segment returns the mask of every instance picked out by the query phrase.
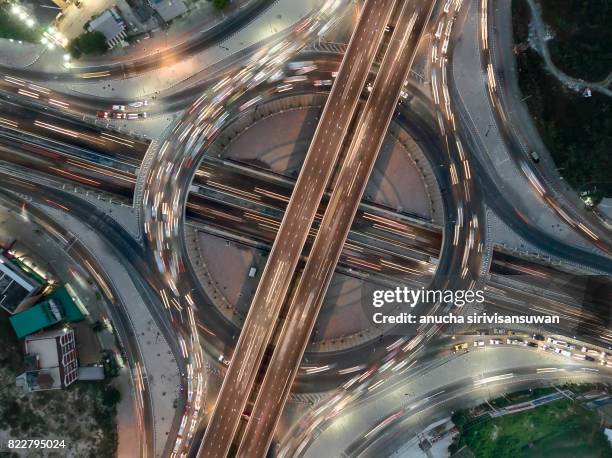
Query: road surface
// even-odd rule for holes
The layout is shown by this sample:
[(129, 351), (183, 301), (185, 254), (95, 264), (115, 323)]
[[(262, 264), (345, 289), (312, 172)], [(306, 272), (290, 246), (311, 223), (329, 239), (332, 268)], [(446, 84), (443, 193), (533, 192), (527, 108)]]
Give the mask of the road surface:
[(233, 441), (262, 359), (268, 345), (305, 242), (356, 108), (361, 93), (390, 17), (395, 0), (368, 0), (363, 9), (311, 144), (304, 164), (263, 273), (236, 347), (235, 351), (197, 456), (226, 456)]
[(399, 98), (401, 90), (408, 75), (423, 28), (427, 21), (432, 3), (421, 5), (407, 0), (401, 10), (367, 103), (359, 118), (354, 136), (348, 149), (313, 246), (290, 304), (287, 316), (283, 321), (283, 326), (245, 431), (238, 453), (240, 457), (265, 456), (291, 388), (304, 352), (345, 241)]

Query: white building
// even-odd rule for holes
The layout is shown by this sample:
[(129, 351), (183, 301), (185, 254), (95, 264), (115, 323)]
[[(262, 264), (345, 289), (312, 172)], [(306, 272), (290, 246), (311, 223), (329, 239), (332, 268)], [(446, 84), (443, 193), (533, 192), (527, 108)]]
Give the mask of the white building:
[(168, 22), (177, 17), (187, 12), (187, 8), (184, 3), (180, 0), (149, 0), (149, 3), (153, 9), (157, 12), (164, 22)]
[(13, 314), (25, 309), (35, 303), (40, 297), (45, 286), (44, 284), (38, 281), (32, 276), (27, 274), (8, 258), (0, 253), (0, 306), (10, 313)]
[(78, 376), (78, 370), (75, 335), (74, 330), (66, 326), (61, 328), (28, 336), (24, 341), (25, 353), (26, 371), (17, 377), (16, 384), (29, 392), (36, 391), (65, 388), (77, 380)]
[(87, 28), (91, 32), (96, 31), (102, 33), (105, 37), (107, 46), (111, 49), (127, 37), (125, 30), (125, 25), (118, 13), (113, 9), (107, 9), (99, 16), (92, 20), (90, 22)]

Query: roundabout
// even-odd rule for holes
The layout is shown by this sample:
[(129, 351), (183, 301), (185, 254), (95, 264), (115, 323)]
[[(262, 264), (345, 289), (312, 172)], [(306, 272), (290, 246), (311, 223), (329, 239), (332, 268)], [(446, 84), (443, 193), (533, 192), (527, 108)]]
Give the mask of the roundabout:
[[(298, 174), (325, 100), (325, 94), (313, 91), (262, 102), (243, 113), (224, 128), (210, 148), (217, 156), (211, 159), (205, 154), (200, 169), (211, 170), (207, 165), (221, 162), (230, 165), (236, 175), (244, 174), (244, 167), (272, 182), (281, 182), (290, 188)], [(363, 206), (376, 208), (432, 226), (439, 225), (443, 213), (434, 176), (424, 152), (405, 127), (393, 122), (365, 191)], [(208, 274), (204, 280), (214, 288), (214, 302), (221, 312), (239, 328), (247, 313), (259, 278), (258, 274), (264, 267), (269, 246), (256, 239), (248, 240), (233, 237), (229, 240), (219, 232), (196, 226), (195, 233), (188, 234), (197, 238), (195, 249), (189, 252), (192, 263), (197, 259), (206, 266)], [(402, 277), (389, 274), (380, 279), (374, 274), (366, 278), (341, 265), (332, 279), (307, 353), (345, 350), (357, 345), (367, 344), (389, 330), (390, 326), (376, 326), (371, 317), (372, 291)], [(232, 202), (255, 211), (258, 197), (265, 196), (265, 191), (255, 187), (254, 192), (239, 188), (237, 183), (229, 193), (240, 198)], [(200, 186), (200, 193), (219, 199), (228, 199), (227, 194), (221, 194), (230, 185), (221, 183), (213, 175)], [(420, 284), (427, 286), (426, 282), (435, 267), (431, 263)], [(260, 205), (262, 214), (269, 214), (275, 209)]]

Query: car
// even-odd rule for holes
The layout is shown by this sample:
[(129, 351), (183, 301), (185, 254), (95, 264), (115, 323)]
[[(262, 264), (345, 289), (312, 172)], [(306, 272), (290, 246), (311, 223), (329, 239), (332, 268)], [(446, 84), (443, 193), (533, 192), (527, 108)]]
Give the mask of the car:
[(532, 151), (529, 153), (530, 157), (534, 163), (538, 163), (540, 161), (540, 157), (538, 153), (536, 151)]
[(126, 119), (127, 117), (126, 113), (118, 112), (114, 112), (110, 114), (113, 119)]
[(112, 110), (117, 111), (124, 111), (126, 110), (126, 106), (124, 105), (112, 105)]
[(527, 342), (527, 346), (529, 347), (536, 348), (538, 347), (538, 344), (534, 342)]
[(525, 342), (523, 340), (519, 339), (514, 339), (511, 338), (507, 339), (506, 343), (510, 345), (517, 345), (526, 346)]
[(313, 66), (307, 66), (300, 69), (296, 71), (296, 74), (299, 75), (303, 75), (311, 72), (317, 69), (317, 66), (315, 65), (311, 65)]
[(485, 342), (483, 341), (474, 341), (473, 344), (474, 347), (484, 346), (485, 344)]
[(291, 83), (307, 81), (308, 79), (309, 78), (305, 75), (298, 75), (294, 76), (290, 76), (283, 79), (283, 82), (287, 83)]
[(535, 340), (539, 341), (543, 341), (545, 340), (544, 336), (543, 336), (539, 334), (533, 334), (532, 338)]
[(606, 354), (602, 351), (601, 351), (584, 346), (582, 346), (581, 349), (582, 352), (590, 355), (599, 356), (597, 357), (602, 356)]
[(310, 61), (297, 61), (295, 62), (291, 62), (287, 65), (289, 69), (294, 70), (302, 69), (302, 68), (306, 67), (313, 66), (314, 62)]
[(498, 345), (502, 343), (501, 340), (497, 339), (490, 339), (490, 341), (489, 341), (491, 345)]
[(127, 119), (140, 119), (138, 118), (146, 119), (147, 115), (146, 111), (141, 113), (127, 113)]
[(561, 347), (565, 348), (569, 348), (571, 349), (575, 348), (574, 346), (567, 343), (567, 342), (549, 337), (547, 339), (548, 342)]
[(315, 80), (313, 84), (316, 87), (322, 87), (331, 86), (332, 84), (332, 80), (327, 79), (325, 80)]
[(97, 117), (100, 118), (107, 118), (109, 117), (109, 113), (105, 111), (97, 111), (96, 114)]
[(133, 108), (139, 108), (143, 106), (147, 106), (148, 104), (148, 100), (145, 100), (141, 101), (137, 101), (129, 103), (129, 106)]
[(454, 353), (455, 352), (462, 350), (467, 350), (468, 346), (468, 343), (462, 342), (464, 343), (459, 343), (453, 346)]
[(554, 349), (555, 353), (557, 353), (567, 357), (571, 357), (571, 353), (569, 351), (557, 348)]

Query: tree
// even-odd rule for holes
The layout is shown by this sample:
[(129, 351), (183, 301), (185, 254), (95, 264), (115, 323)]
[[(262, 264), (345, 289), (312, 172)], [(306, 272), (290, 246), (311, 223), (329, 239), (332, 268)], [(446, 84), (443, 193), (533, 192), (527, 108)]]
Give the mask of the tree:
[(117, 404), (121, 401), (121, 394), (119, 390), (112, 386), (107, 386), (103, 393), (103, 397), (102, 402), (105, 407), (111, 408)]
[(230, 0), (212, 0), (213, 5), (218, 9), (222, 9), (226, 7), (230, 2)]
[(68, 49), (74, 59), (78, 58), (83, 54), (89, 55), (102, 54), (106, 53), (108, 49), (105, 36), (100, 32), (95, 31), (91, 32), (86, 32), (73, 39), (69, 44)]

